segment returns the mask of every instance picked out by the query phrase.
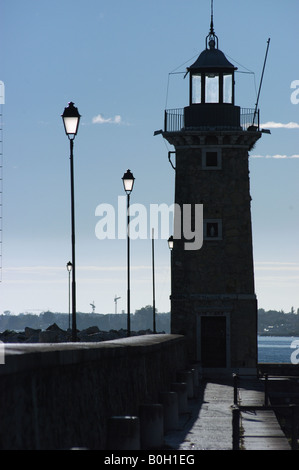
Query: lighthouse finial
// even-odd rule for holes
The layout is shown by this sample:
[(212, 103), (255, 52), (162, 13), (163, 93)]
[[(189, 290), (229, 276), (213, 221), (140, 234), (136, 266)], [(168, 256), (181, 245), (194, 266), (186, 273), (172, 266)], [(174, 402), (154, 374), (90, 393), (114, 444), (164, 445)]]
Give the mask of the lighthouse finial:
[(216, 34), (214, 32), (213, 17), (213, 0), (211, 0), (211, 19), (210, 30), (210, 34), (212, 35)]
[[(206, 49), (208, 44), (211, 50), (215, 48), (215, 45), (218, 49), (218, 38), (215, 33), (214, 29), (213, 14), (213, 0), (211, 0), (211, 16), (210, 31), (207, 37), (206, 38)], [(217, 47), (216, 44), (216, 42), (217, 43)]]

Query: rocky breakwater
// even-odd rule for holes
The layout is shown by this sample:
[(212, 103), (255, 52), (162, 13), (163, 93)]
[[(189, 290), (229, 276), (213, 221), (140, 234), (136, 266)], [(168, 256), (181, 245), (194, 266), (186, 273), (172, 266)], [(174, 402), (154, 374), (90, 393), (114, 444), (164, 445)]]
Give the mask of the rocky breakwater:
[[(0, 340), (4, 343), (59, 343), (72, 341), (72, 334), (71, 330), (63, 330), (55, 323), (49, 326), (46, 330), (35, 329), (27, 327), (26, 326), (24, 331), (18, 332), (11, 330), (6, 330), (0, 334)], [(92, 326), (88, 328), (80, 331), (77, 330), (77, 338), (79, 342), (98, 342), (127, 337), (127, 332), (123, 329), (118, 330), (102, 331), (96, 326)], [(152, 334), (152, 330), (143, 330), (136, 332), (131, 332), (131, 336), (150, 334)]]

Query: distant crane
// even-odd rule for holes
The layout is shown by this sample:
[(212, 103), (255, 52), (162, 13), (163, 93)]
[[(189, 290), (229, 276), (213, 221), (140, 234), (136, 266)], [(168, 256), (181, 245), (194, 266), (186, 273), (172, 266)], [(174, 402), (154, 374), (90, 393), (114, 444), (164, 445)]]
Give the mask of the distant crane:
[(95, 308), (96, 308), (93, 300), (93, 304), (92, 302), (90, 305), (92, 308), (92, 313), (95, 313)]
[(115, 308), (115, 313), (117, 313), (117, 301), (122, 297), (117, 297), (117, 296), (116, 294), (114, 298)]

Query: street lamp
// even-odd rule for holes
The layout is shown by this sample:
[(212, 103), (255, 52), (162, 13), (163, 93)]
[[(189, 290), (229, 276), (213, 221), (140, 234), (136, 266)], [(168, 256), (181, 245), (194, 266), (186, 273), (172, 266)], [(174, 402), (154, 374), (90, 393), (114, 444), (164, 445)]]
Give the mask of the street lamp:
[(168, 246), (171, 251), (173, 249), (173, 245), (174, 241), (173, 240), (173, 236), (170, 236), (168, 240)]
[(168, 240), (168, 245), (170, 252), (170, 301), (172, 297), (172, 287), (173, 283), (172, 278), (172, 263), (173, 265), (172, 257), (173, 253), (174, 241), (173, 236), (171, 235)]
[(155, 266), (154, 247), (154, 228), (152, 228), (152, 274), (153, 292), (153, 333), (156, 333), (156, 317), (155, 298)]
[(66, 266), (67, 267), (68, 275), (68, 285), (69, 301), (69, 316), (68, 329), (70, 329), (70, 275), (72, 270), (72, 266), (73, 266), (71, 262), (69, 261)]
[(76, 320), (76, 287), (75, 264), (75, 220), (74, 187), (74, 180), (73, 157), (73, 142), (78, 130), (80, 119), (80, 115), (77, 108), (75, 107), (73, 102), (70, 102), (63, 112), (62, 117), (65, 130), (70, 142), (70, 166), (71, 188), (71, 229), (72, 233), (71, 237), (72, 247), (72, 341), (77, 341)]
[(130, 195), (133, 189), (135, 179), (133, 175), (130, 170), (126, 170), (128, 171), (122, 177), (124, 189), (127, 195), (127, 336), (131, 336), (130, 317), (130, 240), (129, 227), (130, 217), (129, 213), (130, 201)]

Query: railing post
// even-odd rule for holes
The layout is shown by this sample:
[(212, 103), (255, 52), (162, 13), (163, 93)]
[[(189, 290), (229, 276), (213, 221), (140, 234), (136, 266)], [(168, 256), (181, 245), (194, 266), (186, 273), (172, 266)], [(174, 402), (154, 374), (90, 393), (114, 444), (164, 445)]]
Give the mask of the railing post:
[(234, 373), (233, 376), (234, 395), (234, 405), (237, 405), (238, 403), (238, 375)]
[(240, 410), (238, 406), (234, 405), (232, 411), (232, 444), (233, 450), (239, 450), (240, 432)]
[(178, 109), (174, 109), (166, 110), (164, 112), (164, 131), (167, 132), (176, 132), (181, 131), (184, 126), (184, 109), (180, 108), (176, 108)]
[(264, 384), (264, 395), (265, 393), (264, 401), (264, 405), (267, 406), (268, 406), (268, 374), (264, 374), (265, 381)]
[(298, 448), (298, 425), (297, 421), (298, 417), (298, 406), (293, 404), (291, 404), (290, 406), (291, 408), (292, 418), (292, 427), (291, 446), (292, 450), (297, 450)]

